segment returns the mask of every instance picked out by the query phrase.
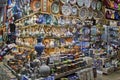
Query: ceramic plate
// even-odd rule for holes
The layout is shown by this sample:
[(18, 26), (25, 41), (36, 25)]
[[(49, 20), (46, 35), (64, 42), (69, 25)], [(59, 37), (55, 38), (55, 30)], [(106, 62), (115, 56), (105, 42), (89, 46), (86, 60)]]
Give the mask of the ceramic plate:
[(59, 3), (57, 2), (53, 2), (51, 6), (51, 12), (55, 14), (59, 13)]
[(91, 4), (91, 0), (84, 0), (85, 2), (84, 3), (87, 8), (89, 8)]
[(71, 5), (76, 4), (77, 1), (75, 0), (69, 0), (70, 4), (73, 4)]
[(78, 14), (78, 10), (77, 6), (72, 6), (72, 15), (75, 16)]
[(68, 4), (64, 4), (62, 7), (62, 13), (64, 16), (68, 16), (72, 13), (72, 9), (70, 4), (66, 3)]
[(60, 16), (58, 20), (58, 24), (60, 25), (64, 25), (65, 24), (65, 20), (64, 17)]
[(64, 4), (68, 2), (70, 0), (60, 0), (62, 4), (63, 3)]
[(35, 1), (31, 2), (31, 7), (33, 11), (38, 11), (39, 10), (41, 5), (40, 4), (40, 0), (33, 0)]
[(88, 12), (89, 12), (87, 8), (86, 7), (82, 7), (81, 9), (80, 7), (79, 16), (81, 20), (85, 20), (88, 16)]
[(102, 7), (102, 3), (103, 2), (99, 1), (97, 2), (97, 6), (96, 6), (98, 11), (100, 11)]
[(93, 16), (93, 11), (90, 7), (88, 17), (90, 20)]
[(91, 29), (91, 35), (96, 35), (97, 33), (97, 29), (94, 25)]
[(104, 16), (103, 12), (101, 11), (100, 13), (98, 10), (97, 14), (97, 18), (103, 18)]
[(97, 12), (94, 11), (93, 13), (93, 17), (96, 18), (97, 18)]
[(82, 33), (85, 33), (83, 34), (88, 35), (90, 33), (90, 29), (85, 27), (85, 28), (82, 29)]
[(83, 6), (84, 2), (84, 0), (77, 0), (77, 3), (79, 7)]
[(52, 19), (51, 15), (46, 15), (46, 24), (51, 24)]
[(54, 25), (58, 25), (58, 21), (57, 17), (56, 17), (53, 15), (51, 15), (52, 19), (52, 24)]
[(91, 4), (92, 9), (95, 10), (96, 8), (96, 2), (97, 1), (93, 0)]

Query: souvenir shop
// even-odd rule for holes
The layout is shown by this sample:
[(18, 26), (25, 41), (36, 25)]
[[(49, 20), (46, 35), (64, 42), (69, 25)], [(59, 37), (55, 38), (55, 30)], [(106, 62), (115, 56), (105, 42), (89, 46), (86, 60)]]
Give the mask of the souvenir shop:
[[(120, 0), (0, 0), (0, 80), (97, 80), (97, 75), (98, 73), (102, 75), (107, 74), (105, 75), (110, 75), (116, 71), (120, 70)], [(105, 79), (98, 79), (103, 80)]]

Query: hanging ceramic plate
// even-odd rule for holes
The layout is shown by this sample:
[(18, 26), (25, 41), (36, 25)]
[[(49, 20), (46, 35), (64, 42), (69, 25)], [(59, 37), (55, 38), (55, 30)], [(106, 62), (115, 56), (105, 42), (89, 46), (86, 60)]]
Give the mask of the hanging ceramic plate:
[(70, 24), (71, 22), (72, 21), (68, 18), (65, 19), (65, 24)]
[(90, 33), (90, 29), (86, 27), (85, 26), (82, 30), (82, 34), (83, 32), (86, 36), (87, 35)]
[(97, 12), (94, 11), (93, 13), (93, 17), (96, 18), (97, 18)]
[(45, 18), (46, 16), (46, 24), (51, 24), (52, 19), (50, 15), (46, 15)]
[(77, 6), (72, 6), (72, 15), (75, 16), (78, 14), (78, 10)]
[(53, 15), (51, 15), (52, 19), (52, 24), (54, 25), (58, 25), (58, 21), (57, 17), (56, 17)]
[(98, 11), (100, 11), (102, 7), (102, 3), (103, 2), (99, 1), (97, 2), (97, 6), (96, 6)]
[(59, 3), (57, 2), (53, 2), (51, 6), (51, 12), (55, 14), (59, 13)]
[(77, 1), (75, 0), (69, 0), (70, 4), (73, 4), (71, 5), (76, 4)]
[(72, 8), (70, 4), (67, 3), (63, 5), (62, 8), (62, 14), (65, 16), (69, 16), (72, 12)]
[(93, 16), (93, 11), (90, 7), (89, 10), (88, 18), (91, 19)]
[(83, 6), (84, 2), (84, 0), (77, 0), (77, 3), (79, 7)]
[(62, 4), (63, 3), (64, 4), (68, 2), (70, 0), (60, 0)]
[(91, 35), (96, 35), (97, 33), (97, 29), (94, 25), (92, 28), (91, 26)]
[(91, 4), (92, 9), (95, 10), (96, 8), (96, 4), (97, 4), (95, 0), (93, 0)]
[(84, 0), (85, 2), (84, 3), (87, 8), (89, 8), (91, 4), (91, 0)]
[(86, 7), (82, 7), (81, 9), (80, 7), (79, 16), (81, 20), (85, 20), (88, 16), (88, 12), (89, 12), (87, 8)]
[(58, 24), (60, 25), (64, 25), (65, 24), (65, 20), (63, 16), (60, 16), (58, 20)]
[(40, 0), (33, 0), (31, 3), (31, 9), (34, 11), (38, 11), (39, 10), (41, 5), (40, 4)]
[(96, 17), (99, 18), (103, 18), (104, 16), (103, 12), (101, 11), (99, 12), (98, 10), (97, 15)]

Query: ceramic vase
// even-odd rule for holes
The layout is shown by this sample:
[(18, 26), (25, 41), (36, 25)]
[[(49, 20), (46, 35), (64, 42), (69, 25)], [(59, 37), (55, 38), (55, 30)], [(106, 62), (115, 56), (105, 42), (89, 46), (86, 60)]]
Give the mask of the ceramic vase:
[(50, 72), (50, 67), (48, 66), (43, 62), (42, 65), (41, 64), (39, 71), (40, 69), (40, 73), (42, 77), (44, 77), (49, 76)]
[(35, 45), (35, 49), (37, 52), (38, 56), (41, 56), (42, 52), (43, 52), (45, 47), (42, 43), (43, 38), (41, 36), (40, 35), (37, 40), (37, 44)]

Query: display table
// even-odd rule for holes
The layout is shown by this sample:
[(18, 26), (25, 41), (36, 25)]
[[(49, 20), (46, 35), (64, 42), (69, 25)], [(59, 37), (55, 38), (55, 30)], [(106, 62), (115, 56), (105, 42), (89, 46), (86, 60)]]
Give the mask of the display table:
[(103, 74), (109, 74), (113, 72), (114, 72), (114, 67), (110, 66), (112, 67), (104, 68), (103, 69)]

